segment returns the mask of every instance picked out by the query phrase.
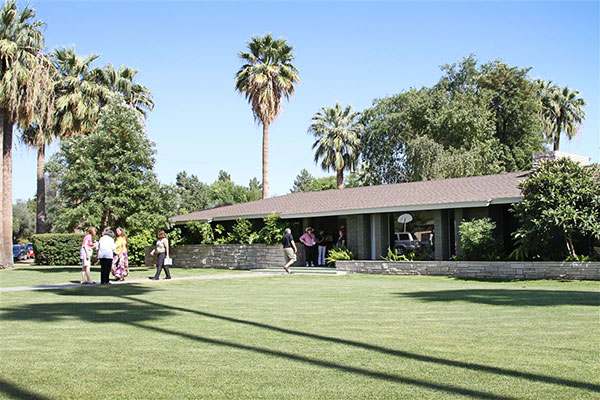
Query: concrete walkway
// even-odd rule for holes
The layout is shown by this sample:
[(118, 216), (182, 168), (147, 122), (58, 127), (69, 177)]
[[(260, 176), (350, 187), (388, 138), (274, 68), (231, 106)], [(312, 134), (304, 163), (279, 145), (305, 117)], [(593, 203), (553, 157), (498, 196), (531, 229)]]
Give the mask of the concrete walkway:
[[(111, 281), (111, 285), (121, 285), (145, 283), (146, 284), (159, 284), (165, 282), (169, 282), (185, 280), (210, 280), (261, 277), (283, 275), (287, 275), (287, 273), (283, 272), (258, 272), (231, 274), (221, 274), (181, 277), (176, 277), (169, 280), (162, 279), (160, 280), (140, 279), (120, 281)], [(68, 288), (102, 286), (99, 284), (83, 284), (65, 283), (63, 284), (53, 284), (32, 286), (16, 287), (0, 288), (0, 292), (34, 291), (39, 290), (51, 290)]]

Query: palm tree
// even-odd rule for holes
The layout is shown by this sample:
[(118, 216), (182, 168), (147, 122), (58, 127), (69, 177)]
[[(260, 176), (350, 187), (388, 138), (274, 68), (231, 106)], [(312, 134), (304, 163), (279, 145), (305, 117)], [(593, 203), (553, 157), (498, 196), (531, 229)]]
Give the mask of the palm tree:
[[(126, 103), (134, 109), (140, 120), (146, 120), (148, 112), (152, 111), (154, 107), (154, 102), (152, 99), (152, 94), (148, 88), (133, 82), (134, 78), (138, 71), (126, 66), (121, 66), (117, 71), (111, 64), (101, 69), (95, 69), (92, 73), (95, 81), (99, 84), (108, 89), (109, 93), (117, 93), (123, 96)], [(102, 105), (108, 104), (109, 100), (105, 95), (102, 101)]]
[(100, 56), (94, 55), (85, 58), (77, 56), (74, 49), (66, 49), (62, 48), (54, 51), (51, 58), (56, 72), (54, 82), (54, 111), (48, 123), (49, 129), (42, 131), (36, 126), (32, 126), (24, 130), (22, 137), (23, 142), (37, 149), (37, 191), (36, 200), (37, 206), (36, 233), (46, 233), (45, 190), (45, 149), (54, 139), (78, 135), (92, 134), (99, 116), (101, 94), (107, 90), (91, 79), (90, 70), (90, 64)]
[(559, 147), (561, 133), (565, 133), (570, 140), (577, 134), (579, 127), (585, 118), (585, 113), (583, 108), (587, 103), (579, 95), (578, 91), (569, 89), (568, 87), (560, 88), (550, 82), (538, 81), (542, 110), (541, 115), (549, 141), (553, 141), (553, 150), (558, 151)]
[(274, 40), (270, 33), (262, 37), (252, 37), (248, 45), (249, 52), (241, 52), (237, 55), (243, 60), (244, 64), (236, 74), (235, 88), (240, 93), (244, 95), (251, 106), (256, 121), (261, 123), (263, 127), (262, 172), (263, 183), (262, 194), (263, 199), (268, 197), (268, 145), (269, 125), (274, 121), (281, 111), (281, 100), (283, 95), (288, 101), (295, 89), (294, 84), (299, 82), (297, 68), (291, 63), (294, 58), (292, 53), (293, 47), (288, 45), (285, 39), (281, 38)]
[(337, 179), (337, 189), (343, 189), (344, 185), (344, 179), (343, 174), (344, 170), (353, 171), (357, 166), (361, 148), (361, 141), (360, 132), (362, 125), (358, 122), (359, 112), (352, 112), (352, 106), (347, 106), (344, 110), (338, 101), (334, 107), (324, 107), (313, 116), (308, 132), (313, 134), (316, 140), (311, 148), (316, 149), (314, 161), (318, 163), (321, 158), (321, 168), (328, 171), (332, 169), (336, 171)]
[(34, 20), (36, 11), (26, 6), (20, 13), (14, 0), (8, 0), (0, 11), (0, 125), (2, 129), (2, 157), (1, 161), (2, 169), (1, 190), (2, 204), (0, 262), (0, 267), (11, 267), (13, 263), (11, 251), (12, 247), (12, 143), (13, 127), (16, 123), (21, 130), (36, 124), (41, 131), (46, 129), (44, 122), (52, 111), (53, 99), (53, 82), (51, 78), (53, 68), (47, 56), (40, 53), (44, 46), (42, 31), (43, 22)]

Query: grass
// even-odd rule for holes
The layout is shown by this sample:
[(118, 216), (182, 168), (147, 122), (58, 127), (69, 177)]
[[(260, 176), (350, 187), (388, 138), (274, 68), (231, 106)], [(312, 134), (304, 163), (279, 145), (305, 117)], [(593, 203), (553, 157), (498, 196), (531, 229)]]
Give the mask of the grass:
[[(25, 262), (16, 263), (14, 268), (1, 271), (0, 276), (0, 287), (14, 287), (31, 286), (47, 284), (70, 283), (80, 283), (81, 279), (81, 266), (40, 266)], [(194, 269), (174, 268), (170, 268), (173, 277), (179, 277), (229, 273), (239, 273), (245, 271), (238, 271), (219, 269)], [(156, 271), (156, 267), (143, 267), (130, 267), (130, 275), (125, 279), (129, 280), (140, 279), (145, 279), (154, 275)], [(100, 266), (96, 265), (91, 267), (90, 273), (92, 280), (100, 282)], [(165, 273), (161, 272), (161, 279), (165, 278)]]
[[(587, 399), (600, 397), (599, 338), (600, 295), (597, 282), (483, 282), (434, 277), (364, 276), (308, 276), (292, 275), (247, 279), (175, 281), (160, 283), (1, 293), (0, 316), (0, 396), (19, 399), (109, 399), (185, 398), (260, 399), (400, 399)], [(10, 286), (16, 271), (0, 271), (2, 286)]]

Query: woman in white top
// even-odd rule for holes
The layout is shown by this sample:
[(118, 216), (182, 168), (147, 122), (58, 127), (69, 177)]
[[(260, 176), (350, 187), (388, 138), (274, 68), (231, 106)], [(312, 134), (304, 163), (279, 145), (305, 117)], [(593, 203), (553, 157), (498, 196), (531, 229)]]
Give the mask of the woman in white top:
[(103, 235), (98, 244), (98, 257), (100, 262), (101, 268), (101, 284), (110, 284), (109, 279), (114, 254), (116, 250), (116, 246), (114, 240), (114, 232), (108, 228), (104, 230)]
[(169, 257), (169, 243), (164, 230), (158, 230), (158, 238), (155, 249), (151, 253), (151, 255), (156, 255), (157, 259), (157, 271), (154, 277), (148, 279), (155, 280), (159, 280), (162, 269), (164, 268), (166, 275), (166, 279), (171, 279), (170, 271), (167, 265), (164, 265), (164, 260)]

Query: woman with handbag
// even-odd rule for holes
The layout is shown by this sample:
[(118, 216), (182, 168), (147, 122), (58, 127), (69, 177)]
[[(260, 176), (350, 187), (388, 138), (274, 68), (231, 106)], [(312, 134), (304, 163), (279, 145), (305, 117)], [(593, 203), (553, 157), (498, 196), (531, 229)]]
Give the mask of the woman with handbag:
[[(149, 254), (156, 255), (157, 261), (157, 271), (154, 277), (150, 278), (152, 280), (159, 280), (162, 269), (164, 268), (166, 276), (166, 279), (171, 279), (170, 271), (169, 270), (168, 265), (171, 265), (169, 254), (169, 244), (164, 230), (158, 230), (158, 238), (155, 249)], [(165, 260), (167, 261), (165, 264)]]

